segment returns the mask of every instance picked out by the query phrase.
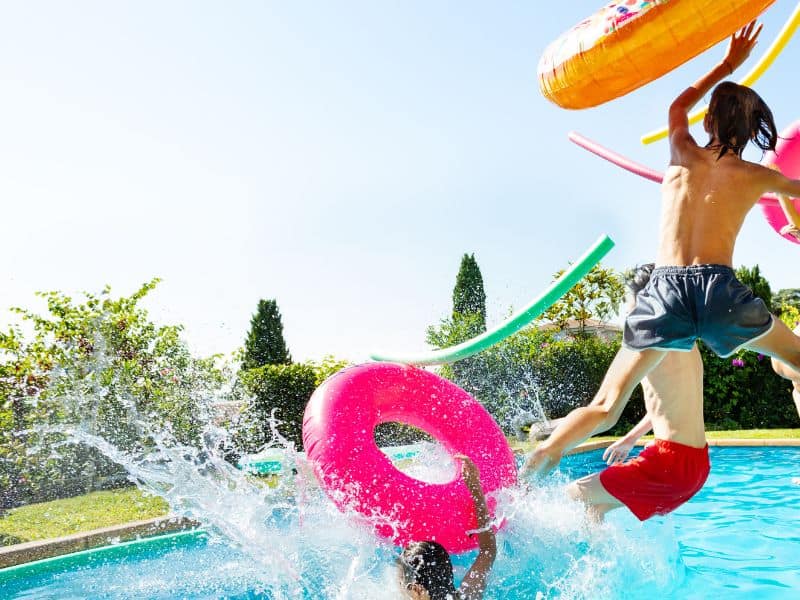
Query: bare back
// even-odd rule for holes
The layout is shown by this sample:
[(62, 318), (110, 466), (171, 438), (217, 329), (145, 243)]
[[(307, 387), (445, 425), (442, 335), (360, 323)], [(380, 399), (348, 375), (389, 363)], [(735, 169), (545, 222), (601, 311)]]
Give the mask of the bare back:
[(735, 241), (747, 214), (765, 191), (764, 167), (741, 159), (729, 152), (718, 160), (718, 149), (700, 148), (691, 138), (678, 147), (672, 146), (672, 161), (665, 175), (662, 190), (660, 240), (657, 265), (670, 265), (717, 264), (731, 266)]
[(703, 447), (706, 442), (703, 415), (703, 363), (696, 344), (690, 352), (668, 351), (661, 362), (642, 382), (647, 412), (650, 417), (654, 435), (658, 439), (668, 440), (695, 447)]

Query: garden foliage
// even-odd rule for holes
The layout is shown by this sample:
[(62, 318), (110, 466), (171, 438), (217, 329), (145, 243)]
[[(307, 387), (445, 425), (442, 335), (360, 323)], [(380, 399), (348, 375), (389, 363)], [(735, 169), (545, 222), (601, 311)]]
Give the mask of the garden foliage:
[(236, 431), (235, 440), (238, 451), (248, 453), (256, 452), (266, 445), (281, 442), (276, 434), (295, 445), (296, 449), (302, 449), (302, 424), (305, 407), (315, 389), (326, 379), (349, 364), (327, 356), (319, 363), (312, 362), (265, 366), (241, 371), (240, 377), (249, 400), (233, 427)]
[[(597, 266), (586, 279), (546, 312), (544, 317), (559, 326), (557, 330), (529, 327), (481, 354), (455, 364), (442, 367), (440, 373), (471, 393), (485, 406), (507, 433), (517, 432), (528, 422), (563, 416), (573, 409), (591, 401), (620, 345), (619, 334), (607, 339), (586, 333), (580, 325), (590, 318), (609, 318), (622, 296), (623, 287), (620, 278), (613, 271)], [(717, 357), (700, 343), (704, 365), (704, 395), (706, 424), (709, 429), (767, 428), (797, 427), (800, 420), (791, 398), (791, 384), (774, 373), (769, 358), (744, 350), (726, 359)], [(469, 322), (446, 319), (427, 330), (427, 341), (437, 349), (449, 346), (464, 338)], [(637, 388), (612, 433), (623, 433), (643, 417), (644, 411), (641, 388)], [(741, 268), (738, 272), (763, 298), (772, 299), (768, 284), (757, 267), (750, 269)], [(774, 308), (792, 329), (800, 322), (800, 311), (789, 302)], [(568, 329), (568, 324), (579, 323), (577, 328)]]
[(140, 415), (184, 444), (197, 441), (202, 421), (199, 391), (221, 384), (224, 377), (213, 359), (195, 359), (180, 338), (181, 326), (159, 326), (153, 323), (139, 303), (159, 282), (153, 279), (128, 297), (113, 298), (108, 287), (99, 294), (86, 293), (80, 302), (58, 291), (39, 294), (47, 304), (44, 314), (24, 309), (13, 309), (21, 321), (0, 334), (0, 508), (70, 496), (127, 482), (124, 472), (96, 451), (81, 445), (62, 444), (66, 436), (58, 429), (69, 426), (101, 437), (127, 451), (149, 442), (141, 439), (133, 416)]

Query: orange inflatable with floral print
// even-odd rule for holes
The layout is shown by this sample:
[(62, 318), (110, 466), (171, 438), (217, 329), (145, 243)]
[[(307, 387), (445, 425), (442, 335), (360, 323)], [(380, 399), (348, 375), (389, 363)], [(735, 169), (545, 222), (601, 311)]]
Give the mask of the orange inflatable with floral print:
[(578, 24), (547, 47), (539, 62), (538, 73), (541, 91), (550, 100), (563, 108), (578, 109), (596, 106), (630, 92), (660, 77), (729, 36), (762, 13), (774, 0), (622, 0), (608, 4), (594, 15)]

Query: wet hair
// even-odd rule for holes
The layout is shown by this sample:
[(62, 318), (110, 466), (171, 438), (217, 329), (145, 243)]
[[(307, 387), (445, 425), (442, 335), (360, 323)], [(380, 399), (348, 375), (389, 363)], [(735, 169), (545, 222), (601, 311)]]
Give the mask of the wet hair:
[(774, 150), (778, 139), (778, 133), (771, 110), (756, 92), (749, 88), (732, 82), (723, 82), (714, 89), (709, 105), (708, 114), (710, 135), (716, 138), (719, 144), (710, 144), (706, 147), (719, 147), (718, 160), (729, 151), (740, 158), (748, 142), (752, 142), (764, 151)]
[(432, 600), (455, 600), (457, 596), (454, 585), (453, 568), (449, 555), (441, 544), (431, 541), (415, 542), (406, 547), (400, 555), (399, 560), (405, 584), (420, 584), (428, 593)]
[(642, 289), (646, 286), (650, 279), (653, 270), (655, 266), (654, 263), (646, 263), (648, 264), (639, 265), (624, 274), (625, 284), (634, 299)]

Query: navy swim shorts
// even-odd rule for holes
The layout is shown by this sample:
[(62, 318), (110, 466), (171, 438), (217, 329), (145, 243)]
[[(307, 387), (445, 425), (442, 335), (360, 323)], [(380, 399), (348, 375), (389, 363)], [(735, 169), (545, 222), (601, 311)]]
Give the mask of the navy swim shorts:
[(749, 288), (738, 281), (733, 270), (725, 265), (706, 264), (702, 265), (657, 267), (653, 270), (650, 280), (637, 296), (636, 304), (625, 320), (622, 345), (633, 350), (653, 349), (690, 351), (697, 338), (701, 340), (721, 357), (727, 357), (745, 345), (768, 333), (773, 325), (773, 318), (763, 301), (755, 296)]

